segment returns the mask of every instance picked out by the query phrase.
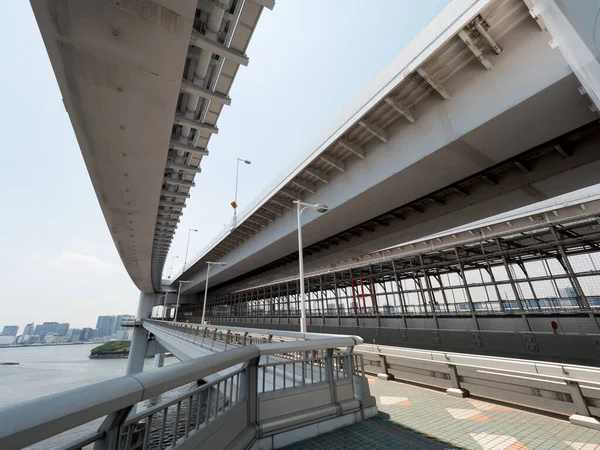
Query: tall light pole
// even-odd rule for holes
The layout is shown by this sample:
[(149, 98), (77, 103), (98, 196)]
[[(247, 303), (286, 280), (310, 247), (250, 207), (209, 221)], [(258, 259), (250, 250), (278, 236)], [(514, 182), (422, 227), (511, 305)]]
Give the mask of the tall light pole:
[(174, 262), (174, 259), (178, 259), (180, 257), (178, 256), (173, 256), (172, 259), (172, 261), (169, 272), (168, 279), (170, 279), (172, 275), (173, 266)]
[(251, 161), (247, 160), (237, 157), (236, 169), (236, 173), (235, 192), (234, 202), (232, 202), (232, 205), (234, 209), (234, 226), (237, 225), (237, 196), (238, 191), (239, 169), (239, 164), (240, 162), (244, 162), (246, 164), (251, 164)]
[(175, 313), (173, 322), (174, 321), (175, 323), (177, 320), (178, 309), (179, 305), (181, 289), (181, 286), (186, 283), (192, 283), (192, 281), (179, 281), (179, 285), (177, 297)]
[(168, 294), (172, 292), (178, 292), (174, 290), (168, 290), (170, 291), (165, 291), (163, 307), (163, 319), (166, 319), (166, 307)]
[(185, 271), (187, 260), (189, 247), (190, 239), (191, 232), (198, 232), (198, 229), (194, 229), (190, 228), (188, 232), (188, 236), (186, 250), (184, 262), (184, 269)]
[(298, 237), (299, 253), (299, 269), (300, 291), (300, 303), (301, 309), (300, 330), (302, 333), (306, 333), (306, 311), (305, 298), (304, 279), (303, 256), (302, 231), (301, 230), (301, 215), (304, 210), (310, 208), (320, 213), (325, 213), (330, 210), (326, 205), (320, 204), (311, 204), (302, 202), (297, 199), (293, 202), (297, 204)]
[(224, 266), (227, 264), (223, 262), (207, 262), (207, 270), (205, 286), (204, 302), (201, 320), (201, 324), (204, 324), (205, 320), (205, 316), (207, 300), (208, 286), (210, 269), (213, 265)]

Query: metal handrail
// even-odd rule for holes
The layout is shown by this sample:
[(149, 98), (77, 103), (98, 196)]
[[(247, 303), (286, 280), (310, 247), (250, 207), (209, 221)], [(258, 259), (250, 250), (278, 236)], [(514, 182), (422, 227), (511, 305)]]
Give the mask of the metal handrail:
[[(553, 377), (563, 380), (600, 384), (600, 369), (594, 367), (553, 363), (529, 360), (454, 353), (410, 349), (397, 347), (364, 344), (354, 348), (357, 352), (374, 354), (402, 359), (410, 359), (433, 363), (451, 364), (457, 366), (507, 371), (517, 374), (532, 375), (543, 377)], [(473, 362), (485, 361), (485, 365), (481, 366)]]
[[(125, 422), (129, 412), (134, 405), (157, 395), (240, 364), (259, 360), (261, 355), (292, 352), (301, 352), (342, 347), (352, 348), (358, 343), (353, 337), (336, 337), (309, 341), (289, 342), (244, 346), (198, 358), (158, 370), (121, 377), (59, 393), (0, 409), (0, 448), (20, 448), (36, 443), (104, 416), (124, 412), (120, 425), (146, 416), (147, 411)], [(95, 434), (84, 438), (91, 442), (107, 438), (101, 429)], [(241, 372), (243, 368), (213, 381), (214, 385)], [(164, 404), (157, 407), (164, 410), (168, 406)], [(184, 398), (198, 393), (185, 393)], [(69, 448), (77, 448), (77, 444), (72, 444)]]
[(498, 367), (472, 364), (458, 362), (444, 361), (406, 356), (381, 352), (374, 352), (359, 350), (361, 354), (369, 354), (407, 360), (421, 361), (434, 364), (444, 365), (446, 366), (450, 364), (456, 367), (470, 368), (471, 369), (504, 372), (505, 375), (510, 375), (515, 377), (524, 376), (535, 376), (538, 381), (560, 382), (564, 385), (567, 385), (567, 381), (581, 383), (585, 383), (591, 385), (600, 386), (600, 381), (591, 380), (583, 378), (574, 378), (566, 375), (560, 376), (546, 374), (535, 372), (530, 372)]
[[(166, 322), (159, 320), (149, 319), (145, 319), (144, 322), (153, 323), (159, 325), (169, 324), (170, 326), (174, 326), (184, 328), (204, 329), (218, 331), (222, 330), (233, 331), (246, 334), (256, 334), (295, 338), (299, 340), (313, 340), (327, 338), (339, 338), (340, 334), (309, 333), (305, 333), (290, 331), (263, 329), (240, 327), (202, 324), (198, 324), (179, 322)], [(362, 344), (363, 340), (360, 336), (354, 335), (346, 335), (355, 341), (356, 345)]]

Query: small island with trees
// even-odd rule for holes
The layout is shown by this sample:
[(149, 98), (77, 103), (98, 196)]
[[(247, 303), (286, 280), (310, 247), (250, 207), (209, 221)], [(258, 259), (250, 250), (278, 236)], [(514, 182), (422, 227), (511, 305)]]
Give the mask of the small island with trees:
[(109, 341), (101, 345), (92, 349), (89, 358), (92, 359), (101, 359), (120, 358), (124, 358), (128, 357), (130, 349), (131, 341)]

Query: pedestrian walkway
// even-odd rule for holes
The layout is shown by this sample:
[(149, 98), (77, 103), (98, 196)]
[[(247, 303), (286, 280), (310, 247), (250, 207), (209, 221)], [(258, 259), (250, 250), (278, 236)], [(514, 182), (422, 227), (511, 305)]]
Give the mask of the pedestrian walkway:
[(575, 450), (600, 450), (600, 432), (590, 429), (570, 424), (566, 417), (562, 419), (471, 398), (456, 398), (443, 392), (393, 381), (385, 381), (369, 376), (370, 392), (376, 397), (379, 410), (378, 417), (353, 426), (289, 446), (288, 450), (355, 449), (445, 449), (494, 450), (548, 450), (552, 449)]

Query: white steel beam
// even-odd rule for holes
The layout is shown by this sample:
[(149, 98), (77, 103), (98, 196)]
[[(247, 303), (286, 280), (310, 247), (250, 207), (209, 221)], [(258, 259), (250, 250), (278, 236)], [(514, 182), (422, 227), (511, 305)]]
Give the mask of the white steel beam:
[(170, 149), (182, 151), (198, 155), (204, 156), (208, 156), (209, 152), (208, 150), (197, 147), (184, 144), (174, 140), (171, 140), (170, 145)]
[(387, 135), (384, 130), (377, 126), (373, 124), (368, 123), (362, 120), (357, 123), (364, 128), (374, 136), (380, 139), (382, 142), (387, 143), (388, 141)]
[(184, 171), (192, 173), (199, 173), (201, 172), (201, 168), (182, 164), (179, 164), (169, 160), (167, 160), (166, 165), (167, 168), (178, 171)]
[(291, 183), (294, 184), (302, 189), (314, 194), (316, 193), (316, 190), (314, 186), (310, 183), (309, 183), (296, 178), (291, 180)]
[(222, 104), (229, 105), (231, 104), (231, 100), (229, 97), (212, 91), (196, 85), (186, 80), (182, 80), (181, 90), (189, 94), (194, 94), (200, 97)]
[(271, 202), (283, 208), (290, 210), (292, 209), (292, 205), (288, 203), (283, 199), (277, 198), (278, 197), (274, 197), (270, 199)]
[(170, 216), (177, 216), (178, 219), (179, 217), (180, 210), (179, 212), (171, 211), (167, 212), (163, 211), (159, 211), (157, 215), (162, 216), (157, 219), (159, 221), (165, 220), (169, 220), (173, 217)]
[(450, 96), (439, 82), (438, 82), (429, 74), (422, 68), (418, 68), (417, 71), (422, 78), (435, 90), (446, 100), (450, 100)]
[(259, 220), (253, 217), (253, 216), (245, 219), (245, 222), (248, 222), (253, 223), (260, 226), (264, 227), (268, 226), (267, 225), (263, 223)]
[(194, 129), (202, 131), (206, 131), (217, 135), (219, 131), (218, 128), (212, 125), (201, 122), (197, 120), (187, 118), (180, 114), (176, 114), (175, 117), (174, 122), (176, 125), (187, 126)]
[(325, 154), (321, 154), (319, 158), (341, 172), (345, 172), (345, 166), (344, 162), (334, 157)]
[(263, 209), (268, 212), (277, 216), (282, 216), (282, 213), (275, 210), (276, 209), (268, 206), (264, 206), (263, 204), (262, 209)]
[(248, 229), (256, 233), (260, 231), (260, 228), (256, 229), (249, 225), (244, 222), (238, 225), (238, 229), (240, 227)]
[(253, 234), (251, 234), (243, 230), (242, 230), (238, 227), (231, 233), (238, 233), (244, 235), (248, 238), (254, 237), (253, 236)]
[(266, 216), (267, 215), (261, 214), (258, 212), (256, 212), (252, 215), (265, 220), (266, 220), (270, 222), (274, 222), (275, 221), (271, 218)]
[(468, 33), (465, 29), (461, 29), (458, 34), (461, 39), (474, 55), (481, 63), (487, 70), (491, 70), (493, 66), (483, 55), (482, 51), (479, 48), (473, 41)]
[(166, 176), (163, 180), (164, 183), (174, 185), (184, 186), (188, 187), (192, 187), (196, 186), (194, 181), (185, 180), (181, 180), (173, 178)]
[(190, 198), (190, 194), (189, 193), (175, 192), (169, 191), (164, 189), (161, 191), (161, 195), (166, 196), (174, 197), (179, 198)]
[(286, 196), (295, 200), (301, 200), (301, 194), (293, 192), (294, 191), (289, 191), (285, 189), (280, 189), (279, 192), (280, 193)]
[(388, 97), (384, 99), (387, 104), (389, 105), (400, 114), (406, 118), (409, 122), (414, 123), (415, 123), (415, 120), (411, 113), (405, 108), (397, 101), (390, 97)]
[(317, 169), (311, 167), (307, 167), (303, 170), (307, 173), (313, 176), (319, 180), (327, 184), (329, 184), (329, 180), (327, 175), (321, 171)]
[(185, 203), (180, 203), (164, 201), (159, 201), (159, 206), (166, 207), (174, 207), (183, 208), (185, 207)]
[(363, 159), (365, 158), (365, 153), (362, 147), (359, 145), (353, 142), (342, 139), (339, 139), (337, 142), (343, 147), (360, 158)]
[(249, 62), (249, 60), (247, 56), (232, 49), (220, 43), (209, 37), (201, 34), (196, 31), (192, 31), (190, 39), (190, 44), (198, 48), (191, 47), (188, 52), (188, 55), (194, 59), (199, 59), (201, 51), (200, 49), (208, 51), (235, 63), (240, 65), (247, 66)]

